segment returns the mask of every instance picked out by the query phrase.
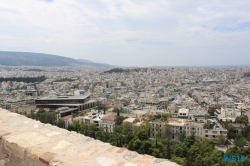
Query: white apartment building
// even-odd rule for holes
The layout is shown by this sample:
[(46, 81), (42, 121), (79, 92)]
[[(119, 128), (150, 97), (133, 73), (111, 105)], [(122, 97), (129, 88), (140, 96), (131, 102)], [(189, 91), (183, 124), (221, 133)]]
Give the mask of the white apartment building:
[(193, 132), (194, 134), (198, 140), (201, 140), (205, 138), (209, 139), (213, 139), (215, 142), (220, 135), (227, 136), (227, 130), (225, 129), (218, 123), (211, 129), (204, 129), (204, 127), (205, 123), (201, 123), (190, 121), (186, 120), (188, 119), (169, 118), (167, 124), (170, 125), (171, 135), (172, 133), (171, 138), (174, 139), (178, 139), (180, 134), (184, 132), (185, 132), (186, 136), (190, 136)]
[(115, 122), (116, 116), (115, 114), (111, 114), (107, 115), (106, 114), (98, 113), (98, 111), (94, 110), (87, 114), (89, 115), (82, 117), (78, 117), (74, 119), (79, 120), (83, 122), (83, 123), (88, 125), (92, 123), (95, 123), (97, 128), (101, 127), (104, 128), (105, 131), (110, 132), (114, 132), (116, 128)]
[(184, 108), (180, 108), (178, 111), (178, 117), (188, 117), (189, 113), (189, 109)]
[(101, 125), (104, 130), (104, 131), (109, 132), (115, 132), (116, 128), (115, 122), (116, 116), (115, 114), (111, 114), (103, 118), (103, 120), (101, 124)]
[(227, 130), (222, 127), (218, 122), (212, 129), (203, 129), (203, 137), (207, 139), (213, 139), (215, 142), (217, 138), (218, 139), (219, 136), (222, 135), (225, 137), (227, 137)]
[(160, 139), (166, 138), (165, 137), (165, 131), (164, 129), (166, 122), (161, 121), (160, 119), (156, 119), (155, 121), (151, 121), (150, 124), (150, 138), (154, 138), (153, 139), (157, 137)]
[(217, 114), (218, 121), (219, 120), (226, 121), (230, 121), (235, 122), (235, 120), (237, 116), (237, 111), (233, 108), (222, 108), (219, 110), (217, 109), (215, 113), (216, 114)]

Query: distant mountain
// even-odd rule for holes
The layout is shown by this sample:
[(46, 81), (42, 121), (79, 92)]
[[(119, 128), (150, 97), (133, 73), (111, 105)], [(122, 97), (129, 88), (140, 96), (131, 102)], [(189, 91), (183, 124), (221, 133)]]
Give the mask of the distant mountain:
[(89, 63), (94, 63), (94, 62), (89, 60), (83, 59), (76, 59), (77, 61)]
[(108, 66), (110, 65), (101, 64), (92, 62), (92, 61), (85, 60), (85, 62), (66, 57), (54, 55), (39, 53), (18, 52), (12, 52), (4, 51), (0, 51), (0, 65), (7, 66), (66, 66), (77, 65), (96, 66)]
[(104, 66), (111, 67), (115, 67), (115, 65), (112, 65), (104, 63), (97, 63), (89, 60), (83, 59), (77, 59), (78, 61), (83, 62), (92, 66)]

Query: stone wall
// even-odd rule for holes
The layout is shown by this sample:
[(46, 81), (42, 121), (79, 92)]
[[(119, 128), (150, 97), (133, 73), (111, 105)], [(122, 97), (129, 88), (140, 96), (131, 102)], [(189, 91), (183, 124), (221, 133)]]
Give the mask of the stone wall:
[(0, 109), (0, 166), (44, 166), (48, 165), (53, 166), (150, 166), (177, 166), (177, 164), (164, 159), (159, 159), (146, 155), (141, 155), (135, 152), (127, 150), (126, 148), (120, 148), (112, 146), (110, 144), (101, 142), (74, 132), (70, 132), (68, 131), (49, 124), (45, 124), (25, 117), (25, 116), (13, 113), (6, 110)]

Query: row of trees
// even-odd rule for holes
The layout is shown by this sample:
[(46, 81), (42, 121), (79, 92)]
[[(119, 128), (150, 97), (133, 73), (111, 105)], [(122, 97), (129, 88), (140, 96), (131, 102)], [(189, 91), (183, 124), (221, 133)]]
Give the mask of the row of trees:
[(30, 115), (27, 115), (27, 117), (37, 120), (38, 120), (43, 123), (48, 123), (52, 125), (56, 125), (57, 123), (57, 115), (58, 113), (54, 111), (45, 111), (43, 108), (39, 109), (37, 113), (33, 112), (35, 111), (33, 111), (32, 110)]
[(5, 82), (9, 81), (24, 82), (29, 83), (38, 82), (42, 82), (46, 80), (46, 77), (44, 76), (40, 76), (42, 77), (15, 77), (5, 78), (1, 77), (0, 80), (0, 82), (6, 81)]

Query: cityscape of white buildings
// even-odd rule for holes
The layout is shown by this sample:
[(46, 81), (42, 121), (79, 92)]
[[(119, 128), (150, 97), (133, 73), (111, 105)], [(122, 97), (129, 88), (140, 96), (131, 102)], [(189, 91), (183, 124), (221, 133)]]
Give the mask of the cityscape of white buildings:
[[(123, 72), (117, 72), (107, 73), (110, 68), (78, 67), (16, 67), (8, 67), (0, 66), (0, 77), (4, 78), (23, 77), (36, 77), (45, 76), (46, 80), (42, 82), (34, 82), (30, 83), (11, 81), (6, 81), (0, 82), (0, 107), (7, 109), (13, 112), (20, 112), (36, 110), (36, 100), (50, 98), (54, 98), (60, 96), (67, 98), (79, 96), (88, 96), (86, 103), (65, 103), (57, 108), (63, 113), (62, 107), (68, 108), (70, 113), (74, 110), (81, 112), (89, 112), (84, 115), (74, 120), (80, 120), (85, 124), (96, 123), (98, 127), (102, 127), (108, 132), (115, 132), (116, 128), (115, 122), (116, 116), (112, 111), (115, 108), (121, 108), (121, 115), (129, 118), (123, 121), (131, 124), (132, 129), (138, 127), (151, 116), (156, 115), (163, 115), (167, 114), (173, 116), (164, 121), (161, 117), (150, 121), (150, 136), (153, 140), (155, 137), (164, 138), (164, 127), (167, 123), (170, 127), (171, 139), (178, 139), (179, 135), (184, 132), (187, 136), (193, 133), (201, 139), (206, 138), (217, 139), (219, 135), (227, 136), (227, 130), (220, 125), (219, 121), (230, 121), (235, 122), (236, 116), (245, 115), (250, 116), (250, 78), (248, 74), (250, 69), (246, 67), (216, 68), (180, 67), (137, 68), (124, 69)], [(68, 114), (60, 114), (60, 118), (70, 123), (74, 119)], [(94, 110), (96, 106), (104, 106), (108, 108), (108, 112)], [(208, 122), (215, 124), (210, 128), (205, 127)], [(56, 106), (54, 102), (49, 104)], [(33, 71), (34, 68), (40, 71)]]

